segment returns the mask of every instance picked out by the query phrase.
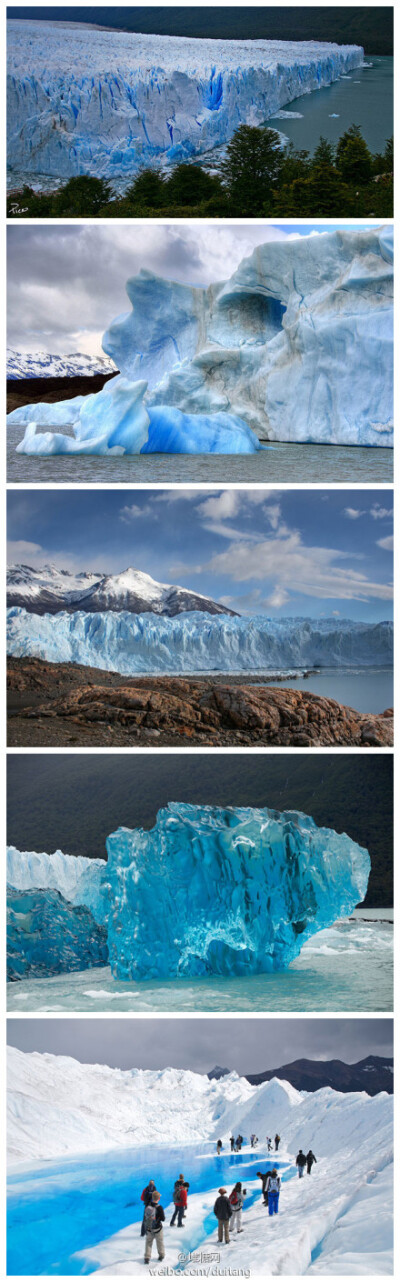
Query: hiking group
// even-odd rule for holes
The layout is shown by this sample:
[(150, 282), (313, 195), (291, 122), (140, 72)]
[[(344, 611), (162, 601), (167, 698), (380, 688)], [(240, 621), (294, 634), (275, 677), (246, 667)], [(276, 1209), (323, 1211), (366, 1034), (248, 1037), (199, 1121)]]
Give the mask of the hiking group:
[[(140, 1234), (146, 1238), (144, 1261), (148, 1265), (151, 1258), (153, 1244), (156, 1244), (159, 1260), (163, 1260), (165, 1255), (163, 1228), (165, 1214), (161, 1202), (161, 1196), (156, 1188), (154, 1180), (150, 1180), (140, 1196), (145, 1205)], [(247, 1191), (238, 1180), (229, 1195), (225, 1187), (219, 1188), (213, 1210), (218, 1222), (218, 1242), (228, 1244), (230, 1240), (230, 1232), (242, 1233), (242, 1211)], [(281, 1179), (275, 1166), (266, 1172), (256, 1171), (257, 1176), (262, 1182), (262, 1197), (270, 1217), (278, 1214)], [(181, 1172), (174, 1184), (172, 1198), (174, 1209), (170, 1222), (170, 1226), (182, 1227), (187, 1207), (189, 1184)], [(318, 1161), (310, 1148), (306, 1155), (300, 1148), (295, 1162), (300, 1179), (306, 1170), (311, 1174), (313, 1164)], [(230, 1140), (231, 1151), (240, 1151), (244, 1138), (240, 1135), (235, 1139), (231, 1135)], [(275, 1134), (275, 1151), (279, 1150), (280, 1136)], [(255, 1134), (250, 1137), (252, 1149), (258, 1141)], [(221, 1154), (222, 1140), (217, 1140), (217, 1154)], [(272, 1151), (272, 1139), (267, 1137), (268, 1152)]]

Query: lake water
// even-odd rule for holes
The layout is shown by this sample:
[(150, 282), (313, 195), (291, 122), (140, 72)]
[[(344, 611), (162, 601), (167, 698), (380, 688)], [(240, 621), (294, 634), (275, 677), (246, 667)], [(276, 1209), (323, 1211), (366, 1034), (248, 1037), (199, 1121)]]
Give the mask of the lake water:
[[(351, 669), (325, 668), (310, 674), (310, 678), (285, 679), (283, 686), (306, 690), (314, 694), (333, 699), (344, 705), (349, 706), (361, 713), (380, 713), (393, 706), (393, 670), (389, 668), (370, 668)], [(267, 683), (272, 686), (283, 684), (272, 680)]]
[(383, 151), (387, 139), (393, 135), (393, 57), (367, 56), (364, 67), (356, 69), (330, 86), (292, 101), (285, 110), (301, 114), (301, 119), (272, 117), (267, 123), (281, 132), (298, 148), (314, 152), (321, 135), (334, 145), (351, 124), (359, 125), (367, 145), (373, 153)]
[[(256, 1180), (256, 1169), (266, 1169), (274, 1164), (264, 1152), (231, 1154), (223, 1152), (218, 1159), (210, 1142), (205, 1152), (197, 1147), (127, 1149), (37, 1164), (32, 1170), (17, 1171), (8, 1178), (8, 1275), (80, 1275), (95, 1271), (95, 1246), (127, 1226), (141, 1220), (143, 1211), (140, 1195), (149, 1178), (154, 1176), (165, 1209), (170, 1203), (174, 1181), (182, 1169), (190, 1184), (188, 1216), (184, 1231), (184, 1250), (193, 1250), (216, 1226), (215, 1216), (207, 1211), (202, 1221), (190, 1228), (190, 1196), (217, 1188), (223, 1180), (229, 1190), (237, 1180)], [(261, 1195), (259, 1181), (246, 1200), (246, 1209)], [(141, 1269), (143, 1248), (138, 1224), (137, 1257)], [(276, 1162), (281, 1168), (281, 1179), (293, 1176), (293, 1169)], [(167, 1214), (165, 1237), (170, 1239)]]
[(13, 1012), (38, 1011), (49, 1013), (66, 1012), (95, 1012), (100, 1015), (104, 1011), (146, 1013), (177, 1011), (188, 1013), (195, 1011), (262, 1011), (266, 1012), (289, 1011), (391, 1011), (393, 1007), (393, 912), (389, 910), (366, 910), (362, 908), (355, 911), (352, 917), (318, 933), (305, 944), (298, 958), (284, 972), (233, 979), (219, 977), (126, 983), (112, 978), (109, 966), (49, 978), (25, 980), (7, 985), (8, 1010)]
[(7, 478), (9, 483), (18, 484), (50, 483), (55, 484), (130, 484), (207, 482), (212, 483), (354, 483), (391, 483), (393, 479), (393, 450), (385, 447), (352, 447), (275, 443), (262, 452), (251, 455), (191, 455), (163, 454), (126, 456), (113, 458), (66, 456), (39, 457), (16, 454), (16, 446), (24, 436), (24, 429), (14, 425), (7, 428)]

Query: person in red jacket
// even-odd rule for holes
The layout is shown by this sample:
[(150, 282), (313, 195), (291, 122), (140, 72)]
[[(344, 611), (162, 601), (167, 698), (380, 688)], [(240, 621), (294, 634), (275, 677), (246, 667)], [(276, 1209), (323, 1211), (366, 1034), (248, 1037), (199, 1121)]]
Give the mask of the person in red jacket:
[(178, 1227), (182, 1227), (183, 1223), (183, 1216), (187, 1206), (187, 1190), (184, 1181), (180, 1178), (174, 1188), (173, 1200), (174, 1202), (174, 1212), (169, 1225), (173, 1226), (177, 1216), (177, 1221)]

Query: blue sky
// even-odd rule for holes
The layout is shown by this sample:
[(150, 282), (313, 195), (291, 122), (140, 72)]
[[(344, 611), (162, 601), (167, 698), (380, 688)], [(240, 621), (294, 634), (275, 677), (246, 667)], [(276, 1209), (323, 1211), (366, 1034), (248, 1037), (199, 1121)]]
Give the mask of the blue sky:
[[(273, 224), (257, 223), (246, 226), (220, 223), (185, 223), (162, 225), (139, 223), (101, 226), (88, 223), (72, 225), (33, 224), (9, 226), (7, 239), (8, 291), (7, 329), (9, 346), (26, 353), (42, 351), (58, 355), (80, 352), (90, 355), (102, 355), (101, 338), (111, 320), (129, 307), (124, 284), (142, 268), (182, 283), (203, 286), (229, 278), (243, 259), (262, 243), (337, 230), (344, 224)], [(355, 230), (371, 229), (376, 225), (370, 222), (351, 227)]]
[(283, 491), (262, 489), (200, 490), (182, 488), (178, 490), (123, 490), (29, 491), (8, 493), (9, 562), (21, 561), (38, 567), (50, 561), (69, 570), (83, 569), (115, 574), (131, 565), (164, 582), (177, 583), (217, 599), (243, 614), (328, 616), (374, 621), (392, 618), (392, 492), (388, 490), (343, 490)]

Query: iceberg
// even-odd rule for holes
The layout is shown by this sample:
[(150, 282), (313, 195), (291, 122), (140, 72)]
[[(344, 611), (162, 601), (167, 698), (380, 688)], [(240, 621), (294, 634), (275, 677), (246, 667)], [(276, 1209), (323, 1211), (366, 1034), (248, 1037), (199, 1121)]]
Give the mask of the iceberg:
[(363, 66), (364, 55), (361, 46), (311, 41), (225, 40), (184, 38), (102, 30), (78, 25), (13, 19), (8, 22), (8, 155), (11, 170), (62, 178), (83, 174), (130, 180), (142, 168), (187, 161), (227, 142), (240, 124), (261, 125), (292, 100), (332, 83), (344, 73)]
[(57, 892), (63, 900), (74, 907), (82, 906), (87, 908), (98, 924), (103, 925), (108, 919), (108, 895), (107, 864), (105, 859), (94, 859), (81, 856), (70, 856), (58, 850), (50, 855), (44, 852), (21, 852), (13, 846), (7, 846), (7, 883), (13, 890), (25, 893), (34, 890), (49, 892)]
[(82, 612), (36, 615), (16, 605), (7, 610), (8, 654), (18, 657), (34, 657), (51, 662), (73, 662), (132, 676), (139, 674), (185, 674), (221, 672), (277, 672), (321, 666), (338, 668), (345, 667), (391, 666), (393, 659), (393, 624), (389, 621), (370, 623), (331, 619), (247, 617), (207, 614), (198, 609), (172, 617), (109, 611), (93, 613)]
[[(226, 281), (202, 289), (166, 281), (145, 270), (126, 282), (131, 311), (113, 320), (103, 336), (103, 350), (120, 372), (99, 393), (54, 404), (36, 404), (15, 409), (7, 421), (27, 429), (16, 451), (28, 454), (66, 453), (93, 454), (172, 452), (199, 453), (249, 453), (260, 449), (260, 440), (350, 446), (393, 446), (393, 231), (390, 226), (376, 229), (335, 231), (260, 245)], [(74, 435), (36, 431), (36, 427), (69, 427)]]
[[(148, 384), (142, 381), (132, 382), (122, 376), (117, 376), (106, 384), (100, 392), (84, 397), (79, 396), (55, 405), (43, 403), (15, 410), (9, 415), (8, 422), (26, 425), (24, 439), (16, 446), (16, 452), (27, 455), (47, 456), (64, 454), (109, 456), (145, 453), (183, 453), (187, 454), (210, 453), (223, 454), (254, 453), (264, 448), (251, 428), (236, 416), (226, 413), (194, 414), (184, 413), (177, 408), (160, 406), (147, 410), (142, 401)], [(37, 431), (37, 426), (48, 424), (72, 427), (73, 437), (62, 433)]]
[(366, 893), (370, 868), (369, 853), (345, 836), (317, 827), (312, 819), (300, 813), (248, 808), (225, 809), (173, 803), (158, 813), (156, 825), (150, 832), (121, 828), (106, 840), (112, 904), (108, 925), (109, 954), (112, 973), (119, 979), (148, 979), (157, 977), (254, 974), (287, 968), (309, 936), (351, 911)]
[(107, 934), (105, 927), (97, 924), (89, 910), (82, 906), (71, 906), (58, 891), (33, 889), (25, 891), (17, 890), (7, 887), (7, 978), (11, 980), (52, 975), (105, 965), (108, 959)]
[[(73, 857), (59, 858), (60, 882), (57, 889), (48, 885), (56, 870), (49, 856), (34, 857), (12, 850), (8, 859), (8, 883), (19, 882), (10, 892), (12, 967), (15, 978), (27, 972), (53, 974), (107, 961), (107, 950), (113, 976), (124, 981), (184, 976), (257, 974), (287, 968), (310, 936), (348, 913), (365, 897), (370, 869), (369, 853), (344, 834), (318, 828), (313, 819), (298, 812), (248, 808), (221, 808), (172, 803), (159, 812), (152, 831), (119, 829), (107, 839), (108, 862), (91, 873), (90, 913), (87, 908), (87, 881), (74, 882)], [(74, 908), (64, 892), (73, 886)], [(46, 940), (49, 933), (49, 968), (46, 973)], [(105, 884), (107, 888), (106, 912), (104, 897)]]

